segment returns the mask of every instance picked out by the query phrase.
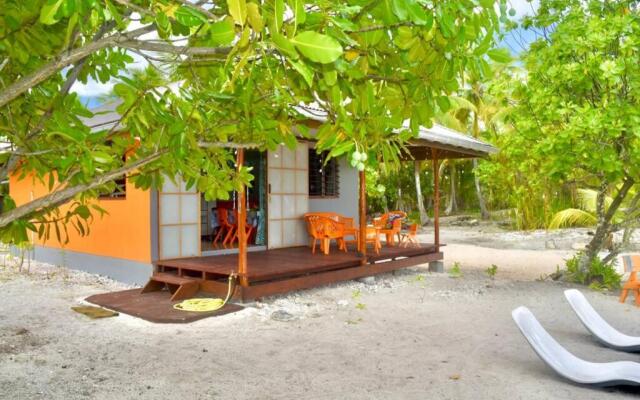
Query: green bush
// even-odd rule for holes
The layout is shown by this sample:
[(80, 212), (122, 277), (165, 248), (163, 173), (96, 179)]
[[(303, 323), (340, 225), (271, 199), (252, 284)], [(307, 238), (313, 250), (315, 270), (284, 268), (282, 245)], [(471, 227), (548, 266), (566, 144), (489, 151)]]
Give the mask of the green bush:
[(581, 284), (586, 285), (595, 290), (612, 290), (620, 288), (621, 284), (621, 276), (611, 264), (606, 264), (597, 258), (592, 261), (587, 272), (579, 270), (579, 261), (582, 254), (578, 253), (566, 262), (566, 277), (568, 281)]

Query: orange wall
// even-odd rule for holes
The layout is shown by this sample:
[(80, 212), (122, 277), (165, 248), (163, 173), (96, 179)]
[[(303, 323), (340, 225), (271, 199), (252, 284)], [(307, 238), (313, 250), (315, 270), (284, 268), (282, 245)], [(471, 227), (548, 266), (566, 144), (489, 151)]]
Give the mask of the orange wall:
[[(93, 212), (94, 218), (89, 235), (81, 237), (72, 226), (68, 226), (69, 238), (69, 243), (61, 245), (58, 241), (52, 228), (52, 237), (46, 242), (36, 239), (38, 235), (34, 234), (35, 242), (46, 247), (59, 248), (102, 256), (107, 256), (143, 262), (151, 262), (151, 244), (150, 191), (136, 189), (127, 179), (126, 190), (126, 199), (110, 199), (98, 200), (97, 203), (109, 213), (101, 217), (98, 212)], [(47, 194), (47, 187), (29, 176), (19, 181), (17, 176), (12, 176), (10, 180), (10, 193), (17, 205), (19, 205)]]

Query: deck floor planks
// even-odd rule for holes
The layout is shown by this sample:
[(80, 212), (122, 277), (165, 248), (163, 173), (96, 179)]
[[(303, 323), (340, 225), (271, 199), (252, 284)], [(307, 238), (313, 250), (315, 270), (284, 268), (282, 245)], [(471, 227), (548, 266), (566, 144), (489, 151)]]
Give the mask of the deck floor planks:
[[(343, 252), (334, 247), (328, 256), (318, 252), (313, 255), (307, 246), (250, 252), (247, 255), (248, 277), (251, 282), (257, 282), (291, 277), (357, 266), (361, 264), (361, 257), (354, 251)], [(164, 260), (158, 261), (156, 265), (206, 273), (215, 275), (226, 276), (237, 271), (238, 258), (237, 254), (218, 255)], [(412, 247), (404, 248), (399, 246), (391, 247), (383, 247), (379, 255), (374, 253), (368, 254), (367, 259), (369, 263), (401, 257), (412, 257), (435, 252), (435, 246), (428, 244), (422, 244), (420, 248)]]
[[(89, 302), (111, 310), (118, 311), (122, 313), (141, 318), (148, 321), (156, 323), (187, 323), (209, 317), (222, 315), (238, 311), (245, 308), (239, 305), (228, 303), (220, 310), (208, 312), (192, 312), (174, 309), (172, 306), (180, 301), (171, 301), (171, 294), (166, 290), (141, 294), (141, 289), (131, 289), (127, 290), (93, 295), (85, 299)], [(211, 297), (209, 294), (203, 297)]]

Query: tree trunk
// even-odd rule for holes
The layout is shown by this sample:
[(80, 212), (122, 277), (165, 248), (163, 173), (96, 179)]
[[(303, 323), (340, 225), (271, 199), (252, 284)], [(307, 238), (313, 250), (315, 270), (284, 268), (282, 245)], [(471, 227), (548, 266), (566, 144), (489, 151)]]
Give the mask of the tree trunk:
[(479, 178), (476, 173), (477, 165), (477, 159), (473, 158), (474, 180), (476, 193), (478, 200), (479, 207), (482, 220), (486, 220), (490, 218), (490, 214), (486, 206), (485, 200), (483, 195)]
[(397, 198), (395, 210), (403, 210), (404, 206), (402, 199), (402, 188), (399, 187), (397, 193)]
[[(610, 237), (612, 233), (612, 219), (635, 182), (631, 178), (626, 178), (621, 187), (608, 208), (605, 207), (605, 200), (609, 185), (605, 179), (602, 183), (598, 193), (596, 208), (596, 213), (598, 221), (594, 234), (591, 240), (587, 245), (585, 250), (579, 261), (579, 269), (583, 272), (588, 272), (591, 264), (602, 250), (608, 245)], [(604, 260), (610, 261), (609, 256)]]
[(421, 185), (420, 174), (421, 170), (420, 166), (420, 162), (416, 160), (414, 163), (414, 175), (416, 190), (416, 198), (419, 211), (420, 225), (423, 226), (429, 222), (429, 218), (426, 211), (424, 204), (424, 200), (423, 195), (421, 189)]
[(449, 161), (450, 181), (450, 190), (447, 209), (445, 211), (445, 215), (450, 215), (458, 211), (457, 196), (457, 172), (455, 162)]
[[(488, 210), (482, 193), (481, 186), (479, 178), (476, 173), (477, 167), (477, 160), (475, 157), (472, 162), (473, 162), (474, 180), (477, 197), (482, 220), (486, 220), (490, 218), (490, 214)], [(478, 116), (477, 111), (473, 113), (473, 136), (477, 139), (479, 135), (480, 131), (479, 126), (479, 120)]]

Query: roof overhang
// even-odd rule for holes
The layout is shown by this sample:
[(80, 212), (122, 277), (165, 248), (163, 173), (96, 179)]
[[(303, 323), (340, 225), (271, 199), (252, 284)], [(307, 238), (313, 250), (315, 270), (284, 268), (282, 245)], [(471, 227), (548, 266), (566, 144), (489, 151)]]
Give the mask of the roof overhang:
[[(410, 139), (406, 146), (407, 151), (399, 156), (404, 160), (426, 160), (433, 159), (436, 154), (438, 159), (481, 158), (486, 158), (492, 154), (497, 153), (498, 149), (490, 144), (454, 130), (435, 123), (432, 127), (420, 127), (417, 137)], [(119, 130), (124, 128), (120, 123), (120, 116), (116, 109), (122, 100), (114, 100), (92, 110), (96, 114), (91, 118), (83, 119), (84, 123), (94, 131), (105, 130)], [(327, 121), (326, 113), (322, 110), (313, 107), (303, 106), (293, 107), (298, 112), (308, 118), (310, 122), (319, 125)], [(407, 120), (401, 129), (409, 129), (409, 124)]]
[[(420, 126), (417, 137), (411, 139), (406, 145), (407, 152), (401, 153), (401, 159), (406, 160), (423, 160), (432, 159), (435, 153), (439, 159), (472, 158), (485, 158), (493, 154), (499, 152), (497, 148), (490, 144), (436, 123), (430, 128)], [(304, 116), (317, 123), (322, 123), (327, 120), (327, 116), (325, 112), (317, 107), (306, 105), (301, 105), (293, 108), (298, 112)], [(396, 130), (397, 132), (410, 129), (409, 121), (405, 121), (402, 128)]]
[(475, 158), (484, 158), (496, 153), (498, 149), (492, 145), (438, 124), (434, 124), (431, 128), (420, 127), (418, 137), (411, 139), (407, 145), (408, 154), (403, 154), (402, 159), (424, 160), (433, 159), (436, 154), (438, 159)]

